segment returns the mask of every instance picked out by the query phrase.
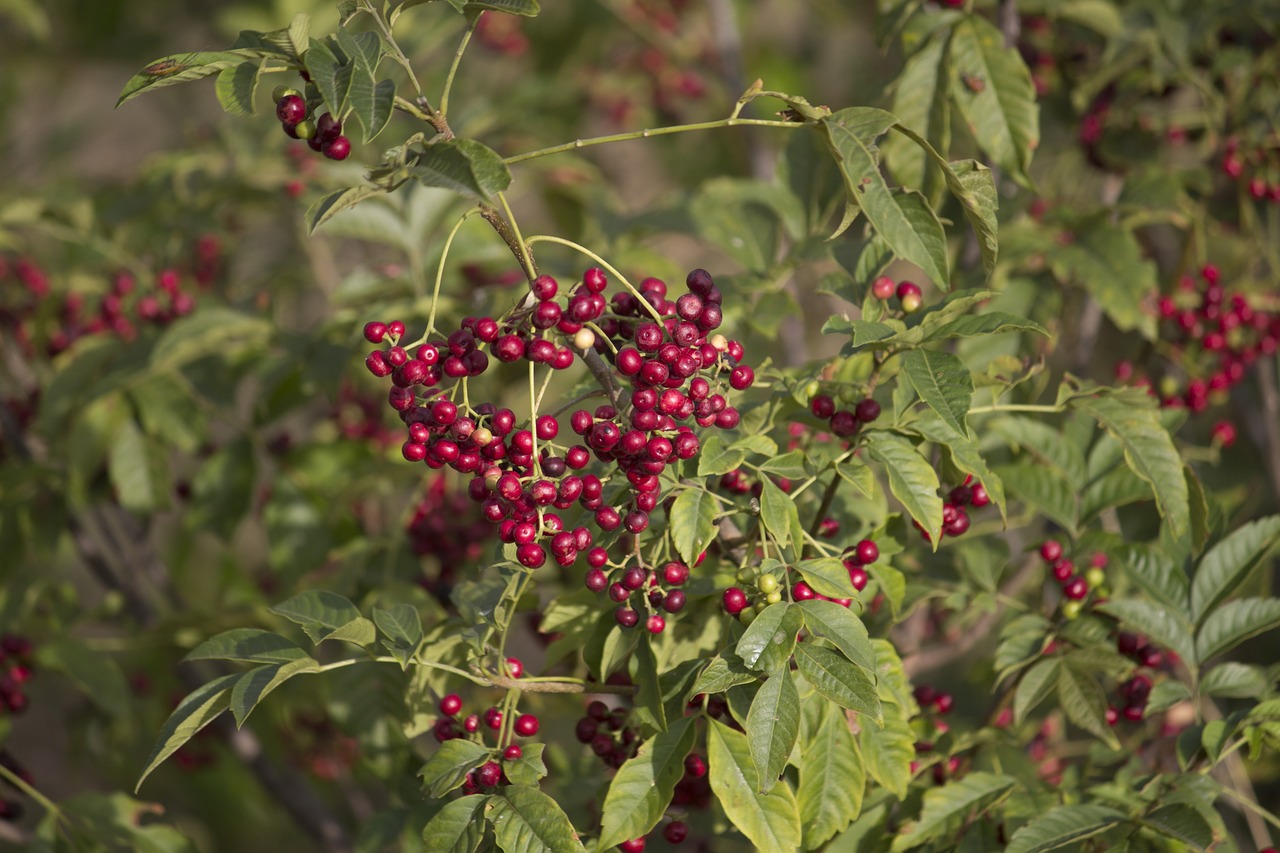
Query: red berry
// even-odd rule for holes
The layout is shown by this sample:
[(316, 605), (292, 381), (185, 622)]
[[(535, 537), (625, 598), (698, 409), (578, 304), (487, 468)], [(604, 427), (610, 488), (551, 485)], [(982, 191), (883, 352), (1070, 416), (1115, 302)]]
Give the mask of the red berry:
[(1087, 582), (1083, 577), (1075, 576), (1066, 583), (1063, 588), (1064, 595), (1069, 599), (1074, 600), (1082, 600), (1087, 597), (1089, 590)]
[(539, 720), (535, 715), (526, 713), (518, 716), (514, 724), (514, 730), (515, 734), (521, 737), (530, 737), (538, 733), (540, 725)]
[(364, 326), (363, 333), (365, 338), (371, 343), (381, 343), (384, 339), (387, 329), (386, 324), (377, 321), (368, 323)]
[(949, 693), (939, 693), (934, 698), (934, 706), (938, 714), (946, 714), (950, 712), (954, 705), (954, 697)]
[(752, 385), (754, 381), (754, 371), (750, 366), (743, 365), (734, 368), (730, 376), (730, 386), (736, 390), (744, 390)]
[(507, 761), (515, 761), (522, 758), (522, 747), (517, 744), (508, 745), (503, 752), (503, 759)]
[(510, 677), (517, 679), (523, 677), (524, 671), (522, 662), (519, 658), (513, 657), (508, 657), (506, 661), (506, 667)]
[(295, 125), (305, 119), (307, 112), (306, 102), (300, 95), (287, 95), (276, 104), (276, 116), (283, 125)]
[(625, 853), (640, 853), (645, 849), (646, 841), (644, 837), (641, 837), (625, 841), (618, 845), (618, 848)]
[(810, 411), (816, 417), (825, 420), (830, 419), (835, 412), (835, 406), (833, 398), (827, 395), (816, 395), (810, 402)]
[(870, 423), (876, 420), (881, 413), (881, 407), (879, 403), (871, 398), (867, 398), (860, 401), (855, 408), (854, 414), (857, 420), (861, 423)]
[(502, 774), (502, 770), (499, 764), (491, 761), (483, 765), (475, 774), (476, 782), (483, 787), (493, 787), (497, 785), (501, 779)]
[(688, 825), (681, 821), (673, 821), (664, 828), (663, 832), (663, 836), (666, 841), (671, 844), (680, 844), (687, 838), (689, 831)]
[(731, 615), (736, 615), (746, 608), (748, 601), (744, 591), (737, 587), (733, 587), (726, 590), (723, 594), (723, 605), (725, 610)]
[(484, 724), (490, 729), (495, 731), (501, 728), (502, 720), (503, 716), (501, 711), (495, 707), (491, 707), (484, 712), (483, 719)]
[(665, 620), (662, 616), (654, 614), (648, 617), (646, 624), (646, 629), (652, 634), (659, 634), (663, 632), (665, 628)]
[(455, 694), (448, 694), (440, 700), (439, 706), (441, 713), (451, 717), (457, 714), (461, 709), (463, 704), (461, 698)]
[(875, 563), (879, 556), (879, 549), (875, 542), (871, 540), (865, 539), (859, 542), (856, 547), (856, 552), (857, 562), (863, 565), (869, 565)]
[(321, 151), (326, 158), (337, 161), (345, 160), (349, 156), (351, 149), (351, 143), (347, 137), (340, 135), (323, 144)]
[(1041, 546), (1039, 552), (1042, 558), (1047, 562), (1052, 562), (1056, 561), (1062, 556), (1063, 550), (1061, 543), (1055, 540), (1046, 540)]
[(896, 291), (896, 286), (893, 280), (887, 276), (879, 276), (873, 281), (871, 289), (874, 296), (879, 299), (886, 300), (892, 297)]

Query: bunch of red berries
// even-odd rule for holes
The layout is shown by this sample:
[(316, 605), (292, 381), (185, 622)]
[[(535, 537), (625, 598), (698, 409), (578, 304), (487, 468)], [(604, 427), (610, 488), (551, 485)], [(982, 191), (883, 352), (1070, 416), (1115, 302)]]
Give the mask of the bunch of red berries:
[[(557, 513), (580, 505), (600, 533), (642, 535), (661, 497), (660, 474), (670, 465), (694, 456), (700, 446), (695, 427), (736, 428), (740, 417), (725, 395), (751, 386), (755, 371), (741, 363), (742, 345), (713, 334), (721, 320), (721, 294), (708, 273), (696, 269), (687, 278), (688, 292), (671, 302), (664, 282), (645, 278), (638, 295), (625, 291), (605, 300), (605, 272), (592, 268), (564, 298), (555, 279), (544, 274), (531, 283), (529, 296), (500, 319), (468, 316), (449, 336), (402, 346), (404, 323), (371, 322), (363, 329), (367, 340), (391, 346), (370, 352), (365, 365), (375, 375), (393, 380), (388, 400), (409, 429), (401, 454), (408, 460), (472, 475), (467, 491), (504, 542), (516, 545), (516, 561), (532, 570), (544, 565), (549, 554), (561, 566), (570, 567), (585, 553), (590, 568), (584, 582), (596, 592), (610, 591), (621, 626), (638, 625), (640, 609), (623, 604), (644, 588), (640, 607), (648, 612), (647, 629), (657, 634), (665, 628), (664, 616), (683, 609), (684, 593), (655, 587), (681, 585), (689, 568), (673, 561), (658, 571), (623, 560), (613, 563), (588, 526), (568, 527)], [(522, 360), (561, 371), (575, 364), (575, 352), (594, 359), (609, 372), (617, 403), (572, 411), (567, 424), (579, 441), (564, 442), (560, 417), (542, 414), (518, 430), (514, 412), (488, 403), (469, 405), (467, 394), (459, 395), (461, 410), (446, 385), (463, 389), (490, 366), (489, 353), (504, 363)], [(578, 474), (594, 460), (607, 466), (600, 474)]]
[[(1050, 566), (1053, 577), (1060, 585), (1065, 600), (1062, 605), (1063, 615), (1068, 619), (1074, 619), (1079, 616), (1090, 594), (1096, 590), (1102, 596), (1108, 559), (1105, 554), (1093, 554), (1088, 569), (1080, 573), (1071, 559), (1065, 556), (1063, 546), (1059, 541), (1050, 539), (1042, 543), (1039, 550), (1041, 558)], [(1102, 601), (1101, 596), (1095, 603)]]
[(874, 398), (867, 397), (858, 402), (853, 410), (837, 409), (833, 397), (820, 393), (810, 401), (810, 411), (815, 417), (829, 422), (831, 432), (842, 438), (850, 438), (864, 425), (874, 422), (881, 413), (881, 405)]
[[(497, 741), (493, 749), (493, 759), (466, 775), (462, 788), (464, 794), (472, 794), (484, 789), (489, 789), (508, 782), (502, 762), (508, 763), (518, 761), (523, 757), (523, 748), (511, 739), (515, 737), (528, 738), (538, 734), (540, 722), (537, 716), (528, 713), (516, 715), (509, 726), (504, 726), (504, 714), (497, 706), (491, 706), (481, 714), (471, 713), (459, 722), (458, 718), (463, 708), (463, 700), (456, 694), (448, 694), (441, 699), (438, 706), (442, 717), (436, 722), (433, 733), (439, 743), (462, 737), (484, 745), (485, 729), (493, 733)], [(519, 678), (523, 671), (517, 660), (509, 659), (506, 667), (513, 677)]]
[[(1194, 413), (1203, 412), (1217, 397), (1225, 398), (1226, 392), (1244, 378), (1248, 367), (1261, 356), (1274, 354), (1280, 344), (1280, 314), (1252, 307), (1241, 292), (1228, 293), (1217, 266), (1208, 263), (1199, 272), (1200, 285), (1191, 276), (1183, 276), (1175, 293), (1159, 298), (1158, 310), (1161, 321), (1161, 337), (1168, 343), (1179, 368), (1189, 374), (1185, 389), (1179, 389), (1177, 381), (1171, 376), (1156, 389), (1164, 406), (1184, 406)], [(1134, 374), (1131, 365), (1123, 364), (1117, 370), (1118, 379), (1126, 380)]]
[(1254, 199), (1280, 203), (1280, 152), (1272, 142), (1255, 146), (1247, 150), (1238, 136), (1230, 136), (1226, 141), (1221, 165), (1223, 173), (1238, 183), (1245, 183), (1249, 193)]
[(877, 298), (886, 302), (896, 295), (903, 314), (914, 314), (923, 307), (923, 296), (920, 287), (911, 281), (906, 280), (896, 283), (890, 277), (881, 275), (874, 280), (871, 287), (872, 294)]
[[(34, 355), (33, 338), (43, 335), (45, 352), (50, 356), (63, 352), (79, 339), (101, 334), (111, 334), (128, 341), (137, 338), (138, 324), (165, 325), (192, 312), (196, 305), (194, 295), (182, 289), (179, 271), (167, 268), (158, 275), (153, 289), (145, 292), (138, 290), (136, 278), (131, 273), (119, 272), (113, 277), (109, 291), (98, 298), (95, 306), (89, 312), (86, 296), (80, 293), (68, 293), (63, 296), (56, 323), (46, 331), (37, 314), (51, 291), (48, 275), (31, 259), (21, 258), (12, 263), (0, 257), (0, 285), (12, 277), (23, 285), (22, 296), (11, 304), (0, 305), (0, 327), (10, 326), (15, 339), (28, 355)], [(210, 273), (208, 249), (203, 248), (197, 269), (209, 280)]]
[(276, 106), (276, 116), (281, 123), (284, 131), (290, 138), (306, 140), (312, 150), (322, 153), (326, 158), (337, 161), (345, 160), (349, 156), (351, 149), (350, 139), (342, 135), (342, 122), (330, 113), (323, 113), (313, 120), (311, 116), (311, 107), (299, 90), (285, 86), (278, 86), (272, 96)]
[(575, 736), (579, 742), (590, 746), (591, 751), (607, 766), (616, 769), (634, 755), (639, 746), (639, 730), (626, 725), (629, 715), (628, 709), (620, 707), (612, 710), (603, 702), (596, 700), (589, 703), (583, 716), (575, 723)]
[(23, 688), (34, 673), (32, 665), (32, 643), (27, 637), (7, 633), (0, 641), (0, 668), (4, 671), (0, 678), (0, 708), (14, 714), (24, 712), (28, 705), (28, 698)]
[(432, 556), (438, 561), (438, 572), (430, 578), (422, 578), (422, 585), (431, 591), (446, 594), (455, 582), (457, 566), (470, 564), (480, 558), (493, 534), (493, 527), (481, 518), (474, 505), (465, 493), (453, 489), (443, 475), (437, 474), (430, 479), (421, 499), (416, 505), (405, 529), (414, 553), (421, 557)]

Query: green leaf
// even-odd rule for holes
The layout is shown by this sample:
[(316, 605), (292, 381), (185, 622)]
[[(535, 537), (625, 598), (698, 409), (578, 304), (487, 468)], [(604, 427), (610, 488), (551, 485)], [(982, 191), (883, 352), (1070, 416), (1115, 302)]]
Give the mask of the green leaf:
[(1070, 666), (1062, 666), (1059, 671), (1058, 694), (1061, 706), (1069, 720), (1097, 737), (1113, 749), (1119, 749), (1119, 742), (1105, 718), (1107, 704), (1102, 689), (1091, 674), (1078, 673)]
[(949, 55), (952, 74), (952, 96), (960, 113), (968, 123), (977, 145), (1023, 186), (1030, 186), (1028, 171), (1033, 153), (1039, 142), (1038, 113), (1033, 80), (1015, 47), (1005, 47), (1003, 35), (997, 28), (980, 16), (967, 14), (953, 27)]
[(974, 387), (971, 373), (959, 358), (949, 353), (933, 350), (915, 349), (904, 352), (901, 357), (903, 372), (916, 390), (920, 398), (935, 411), (942, 420), (960, 435), (967, 435), (966, 417), (972, 400)]
[(1019, 681), (1015, 695), (1014, 706), (1014, 719), (1016, 724), (1021, 724), (1026, 718), (1027, 714), (1039, 704), (1056, 687), (1061, 661), (1059, 657), (1048, 657), (1039, 661), (1026, 671)]
[(667, 723), (659, 680), (658, 665), (649, 636), (640, 636), (631, 659), (632, 669), (632, 681), (637, 687), (634, 703), (634, 709), (643, 724), (657, 731), (664, 731), (667, 727)]
[(740, 638), (735, 650), (747, 667), (772, 673), (786, 664), (796, 643), (796, 635), (803, 624), (803, 612), (784, 600), (767, 607), (757, 615)]
[[(949, 74), (947, 59), (949, 35), (945, 33), (936, 38), (929, 39), (921, 49), (908, 57), (893, 85), (892, 113), (899, 119), (902, 126), (910, 128), (922, 138), (936, 142), (939, 148), (946, 150), (950, 145)], [(890, 137), (883, 145), (886, 165), (903, 186), (925, 188), (929, 158), (926, 149), (904, 138)]]
[(391, 655), (401, 663), (402, 669), (406, 669), (423, 639), (423, 631), (420, 614), (415, 607), (407, 603), (399, 603), (386, 610), (374, 608), (372, 615), (374, 624), (384, 635), (383, 642)]
[(268, 343), (272, 334), (271, 324), (264, 317), (217, 306), (202, 306), (199, 311), (178, 320), (168, 327), (158, 340), (151, 354), (151, 365), (158, 371), (174, 370), (190, 362), (209, 356), (216, 356), (226, 359), (250, 348), (263, 349)]
[(506, 190), (511, 181), (510, 171), (499, 155), (483, 144), (471, 139), (455, 139), (431, 144), (415, 158), (409, 172), (426, 186), (439, 187), (489, 200), (498, 193)]
[[(772, 456), (778, 453), (777, 443), (765, 435), (757, 434), (741, 437), (730, 446), (736, 450), (742, 450), (759, 455)], [(706, 445), (704, 444), (704, 453)]]
[(863, 434), (869, 454), (885, 468), (891, 492), (929, 535), (936, 550), (942, 523), (942, 501), (938, 493), (940, 486), (935, 469), (908, 440), (894, 433), (880, 430), (872, 430)]
[(834, 602), (814, 599), (797, 602), (804, 616), (805, 628), (813, 635), (824, 638), (833, 644), (852, 662), (873, 675), (876, 671), (876, 662), (867, 629), (861, 620), (848, 609)]
[(319, 662), (309, 657), (305, 657), (281, 663), (266, 664), (252, 669), (242, 674), (233, 686), (230, 701), (230, 708), (238, 727), (242, 727), (247, 718), (261, 700), (285, 681), (297, 674), (308, 672), (317, 672), (320, 668)]
[(462, 785), (467, 774), (478, 768), (491, 759), (491, 753), (484, 745), (462, 738), (445, 740), (418, 772), (425, 793), (431, 798), (439, 798)]
[(488, 799), (487, 795), (471, 794), (448, 803), (424, 826), (422, 833), (423, 840), (441, 853), (470, 853), (477, 848), (484, 834), (485, 822), (482, 811)]
[(255, 52), (247, 50), (229, 50), (225, 51), (195, 52), (167, 56), (149, 64), (127, 82), (116, 103), (117, 108), (143, 92), (201, 78), (215, 74), (257, 56)]
[(1131, 599), (1112, 599), (1095, 607), (1099, 611), (1115, 617), (1125, 626), (1147, 635), (1159, 645), (1172, 649), (1189, 665), (1193, 665), (1198, 661), (1192, 627), (1181, 614), (1160, 603), (1135, 598)]
[(970, 773), (962, 779), (931, 789), (924, 794), (922, 810), (918, 821), (907, 825), (907, 831), (895, 837), (891, 849), (896, 853), (910, 849), (943, 836), (956, 837), (967, 822), (980, 816), (1011, 793), (1018, 781), (1011, 777), (978, 771)]
[(1178, 803), (1164, 806), (1144, 817), (1140, 822), (1156, 832), (1202, 853), (1214, 843), (1214, 835), (1211, 828), (1194, 808), (1185, 804)]
[(896, 255), (919, 266), (940, 290), (947, 290), (951, 286), (945, 234), (937, 216), (919, 193), (891, 190), (880, 171), (875, 141), (897, 122), (896, 117), (884, 111), (870, 108), (849, 108), (824, 118), (820, 122), (819, 131), (835, 159), (843, 177), (850, 204), (858, 206), (877, 233)]
[(1018, 447), (1034, 456), (1037, 461), (1051, 466), (1062, 475), (1076, 492), (1083, 490), (1087, 481), (1085, 459), (1078, 446), (1059, 431), (1043, 421), (1024, 416), (1004, 416), (984, 422), (984, 429), (992, 432), (1012, 446)]
[(556, 853), (586, 853), (568, 817), (554, 800), (535, 787), (510, 784), (491, 795), (486, 804), (486, 811), (494, 830), (498, 846), (506, 853), (542, 853), (547, 850)]
[(167, 470), (159, 448), (145, 436), (132, 419), (124, 419), (117, 431), (108, 456), (108, 473), (120, 503), (126, 509), (137, 514), (147, 514), (168, 505)]
[(698, 465), (697, 472), (699, 477), (722, 475), (739, 467), (746, 458), (746, 450), (735, 447), (725, 447), (719, 435), (712, 434), (703, 442), (698, 455)]
[(714, 520), (718, 504), (713, 495), (703, 489), (691, 487), (681, 492), (676, 498), (668, 514), (672, 543), (680, 557), (691, 567), (717, 535), (717, 527)]
[(310, 38), (310, 45), (303, 57), (307, 71), (318, 89), (331, 115), (340, 116), (344, 112), (352, 78), (352, 66), (341, 61), (330, 46), (326, 42)]
[(809, 472), (806, 462), (807, 457), (804, 451), (795, 450), (769, 459), (759, 466), (760, 471), (777, 475), (784, 478), (797, 479), (807, 476)]
[(707, 729), (709, 773), (711, 787), (727, 818), (759, 850), (766, 850), (772, 853), (793, 853), (799, 849), (802, 833), (798, 806), (793, 792), (786, 782), (773, 785), (766, 794), (759, 793), (747, 738), (719, 721), (710, 720)]
[(1114, 223), (1108, 211), (1072, 224), (1072, 243), (1056, 247), (1044, 254), (1055, 276), (1064, 283), (1076, 283), (1089, 292), (1121, 331), (1137, 331), (1151, 341), (1156, 337), (1156, 317), (1147, 307), (1156, 298), (1158, 287), (1156, 264), (1144, 257), (1142, 247), (1133, 232)]
[(132, 713), (131, 690), (117, 662), (109, 655), (92, 649), (83, 642), (67, 636), (41, 641), (36, 647), (36, 660), (40, 667), (63, 674), (76, 683), (86, 697), (113, 718), (126, 718)]
[(916, 737), (901, 708), (893, 702), (881, 701), (886, 723), (882, 729), (869, 725), (863, 725), (857, 737), (868, 774), (877, 782), (900, 799), (905, 799), (912, 775), (910, 764), (915, 760), (915, 747)]
[(162, 727), (156, 744), (135, 787), (135, 793), (152, 771), (221, 713), (229, 707), (231, 687), (240, 677), (241, 673), (233, 673), (213, 680), (197, 688), (185, 697), (170, 715)]
[(286, 637), (260, 629), (237, 628), (216, 635), (206, 640), (190, 652), (183, 660), (226, 660), (257, 663), (283, 663), (307, 657), (305, 651)]
[(1247, 523), (1226, 536), (1207, 551), (1200, 561), (1191, 582), (1190, 598), (1192, 619), (1197, 624), (1203, 624), (1211, 609), (1233, 592), (1262, 561), (1280, 538), (1280, 516), (1270, 516)]
[(625, 762), (610, 783), (602, 810), (600, 838), (596, 848), (603, 850), (627, 840), (645, 835), (655, 827), (669, 805), (676, 785), (684, 775), (684, 761), (692, 749), (697, 736), (693, 716), (672, 721), (669, 728), (642, 743), (636, 755)]
[(1225, 661), (1216, 666), (1203, 676), (1199, 686), (1201, 691), (1209, 695), (1227, 698), (1259, 698), (1267, 691), (1269, 684), (1267, 677), (1260, 667), (1232, 661)]
[(746, 667), (745, 663), (733, 652), (726, 650), (712, 659), (699, 675), (690, 693), (722, 693), (734, 686), (750, 683), (758, 680), (759, 676)]
[(856, 598), (857, 594), (849, 577), (849, 573), (840, 559), (832, 557), (821, 557), (801, 561), (795, 564), (794, 568), (801, 573), (807, 583), (819, 594), (835, 598)]
[(521, 757), (515, 761), (503, 761), (503, 768), (511, 784), (536, 786), (547, 774), (547, 769), (543, 757), (545, 743), (530, 743), (523, 746)]
[(1126, 543), (1111, 552), (1112, 564), (1118, 567), (1147, 593), (1179, 612), (1187, 613), (1189, 605), (1189, 584), (1185, 571), (1156, 545), (1143, 545)]
[(1091, 804), (1076, 804), (1058, 806), (1032, 820), (1014, 833), (1004, 853), (1041, 853), (1054, 850), (1103, 832), (1126, 821), (1126, 815), (1113, 809)]
[(836, 472), (843, 480), (851, 485), (865, 497), (873, 497), (877, 491), (877, 487), (874, 475), (869, 466), (857, 459), (850, 459), (835, 465)]
[(1151, 398), (1142, 391), (1137, 392), (1073, 399), (1069, 405), (1093, 416), (1123, 447), (1125, 460), (1134, 473), (1152, 486), (1158, 508), (1175, 540), (1190, 534), (1190, 515), (1189, 494), (1181, 459), (1169, 433), (1161, 424), (1159, 414)]
[(799, 695), (789, 670), (785, 666), (765, 680), (752, 701), (744, 727), (758, 781), (757, 791), (767, 793), (777, 781), (787, 763), (799, 732), (800, 722), (800, 706)]
[(312, 641), (317, 644), (327, 639), (344, 640), (364, 647), (376, 640), (376, 627), (361, 615), (352, 603), (338, 594), (323, 590), (307, 590), (270, 609), (273, 612), (299, 625)]
[(246, 61), (224, 69), (218, 73), (215, 89), (218, 100), (225, 112), (235, 115), (247, 116), (256, 113), (255, 97), (263, 64), (251, 61)]
[(1225, 603), (1211, 611), (1198, 631), (1195, 642), (1198, 661), (1205, 661), (1219, 654), (1229, 651), (1247, 639), (1280, 626), (1280, 598), (1246, 598)]
[(971, 475), (984, 486), (991, 500), (1000, 512), (1002, 520), (1007, 518), (1007, 502), (1002, 478), (989, 466), (970, 430), (963, 433), (958, 432), (934, 412), (922, 412), (919, 417), (909, 423), (904, 429), (919, 435), (928, 441), (944, 446), (950, 451), (952, 463), (962, 472)]
[(304, 217), (310, 235), (314, 233), (317, 228), (345, 209), (349, 208), (370, 197), (384, 194), (388, 191), (382, 187), (371, 185), (360, 185), (360, 186), (344, 188), (327, 194), (309, 207)]
[(790, 540), (792, 527), (798, 523), (798, 510), (796, 504), (768, 477), (762, 479), (762, 493), (760, 497), (760, 517), (765, 527), (773, 536), (779, 547), (785, 547)]
[(803, 760), (800, 769), (797, 797), (803, 835), (803, 849), (816, 850), (836, 833), (843, 831), (858, 815), (862, 807), (866, 773), (856, 742), (844, 713), (831, 703), (821, 703), (818, 723), (801, 744)]
[(868, 715), (881, 725), (884, 721), (884, 714), (877, 692), (875, 681), (867, 671), (855, 665), (836, 652), (807, 643), (801, 643), (796, 646), (794, 654), (799, 670), (819, 693), (842, 707)]

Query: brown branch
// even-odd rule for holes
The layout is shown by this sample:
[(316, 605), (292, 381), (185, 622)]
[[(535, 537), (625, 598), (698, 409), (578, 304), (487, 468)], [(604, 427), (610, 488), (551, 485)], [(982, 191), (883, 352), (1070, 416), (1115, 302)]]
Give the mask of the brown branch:
[(1014, 47), (1021, 33), (1021, 24), (1017, 6), (1017, 0), (1000, 0), (998, 11), (999, 28), (1004, 38), (1006, 47)]
[(574, 682), (560, 681), (539, 682), (512, 678), (505, 676), (493, 676), (487, 680), (492, 686), (504, 689), (516, 689), (524, 693), (575, 694), (605, 694), (628, 695), (634, 694), (637, 688), (633, 685), (620, 685), (604, 683), (579, 684)]
[[(507, 245), (531, 282), (538, 276), (537, 264), (531, 249), (526, 245), (522, 245), (515, 232), (499, 210), (488, 205), (480, 205), (481, 215), (494, 229)], [(529, 260), (526, 264), (526, 252)]]

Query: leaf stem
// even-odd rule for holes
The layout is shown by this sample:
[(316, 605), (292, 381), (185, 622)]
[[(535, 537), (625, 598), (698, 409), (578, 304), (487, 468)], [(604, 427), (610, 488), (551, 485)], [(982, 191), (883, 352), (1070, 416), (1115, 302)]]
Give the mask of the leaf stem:
[(463, 55), (469, 43), (480, 18), (484, 13), (482, 12), (473, 19), (469, 19), (467, 28), (457, 48), (443, 88), (438, 113), (443, 119), (447, 114), (451, 89)]
[(1059, 413), (1065, 411), (1064, 407), (1057, 405), (1023, 404), (993, 404), (993, 405), (973, 407), (969, 409), (968, 414), (982, 414), (1002, 412)]
[(0, 777), (38, 804), (59, 823), (64, 822), (66, 817), (56, 803), (51, 800), (36, 788), (29, 784), (4, 764), (0, 763)]
[(443, 246), (440, 260), (437, 268), (427, 326), (422, 341), (427, 341), (434, 330), (434, 323), (436, 316), (444, 269), (452, 243), (461, 227), (469, 217), (479, 212), (479, 208), (472, 208), (465, 212), (455, 224), (451, 230)]
[(647, 128), (643, 130), (575, 140), (571, 142), (519, 154), (504, 158), (504, 163), (510, 165), (538, 158), (597, 145), (681, 133), (740, 126), (760, 126), (793, 129), (807, 126), (807, 123), (786, 121), (736, 118), (736, 110), (734, 117), (706, 122), (657, 128)]
[(510, 206), (504, 193), (497, 193), (498, 198), (519, 250), (519, 258), (525, 268), (526, 274), (531, 281), (536, 277), (537, 269), (533, 261), (529, 248), (533, 241), (532, 239), (527, 243), (523, 238)]
[(423, 91), (410, 62), (396, 41), (391, 28), (369, 0), (364, 0), (362, 7), (377, 23), (378, 27), (392, 52), (392, 57), (406, 72), (417, 94), (421, 96)]

